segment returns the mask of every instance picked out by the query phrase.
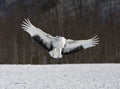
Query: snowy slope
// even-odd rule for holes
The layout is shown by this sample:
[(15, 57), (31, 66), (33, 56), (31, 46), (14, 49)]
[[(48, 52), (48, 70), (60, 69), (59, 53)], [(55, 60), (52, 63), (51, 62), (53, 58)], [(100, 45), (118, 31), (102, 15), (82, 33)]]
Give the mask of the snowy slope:
[(70, 65), (0, 65), (0, 89), (120, 89), (120, 64), (74, 64)]

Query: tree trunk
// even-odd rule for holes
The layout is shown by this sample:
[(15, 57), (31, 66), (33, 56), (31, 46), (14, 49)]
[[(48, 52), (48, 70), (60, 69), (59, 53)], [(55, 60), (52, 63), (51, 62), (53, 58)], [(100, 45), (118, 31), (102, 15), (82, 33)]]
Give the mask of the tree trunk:
[(14, 56), (13, 60), (14, 58), (13, 63), (16, 64), (18, 63), (19, 56), (18, 58), (18, 45), (17, 40), (17, 36), (13, 37), (13, 46), (14, 44), (13, 48), (14, 52), (13, 50), (14, 54), (13, 58)]
[(63, 11), (64, 9), (63, 0), (58, 0), (57, 4), (58, 2), (57, 7), (57, 16), (58, 22), (59, 30), (58, 33), (59, 31), (59, 35), (64, 35), (63, 26), (64, 18)]

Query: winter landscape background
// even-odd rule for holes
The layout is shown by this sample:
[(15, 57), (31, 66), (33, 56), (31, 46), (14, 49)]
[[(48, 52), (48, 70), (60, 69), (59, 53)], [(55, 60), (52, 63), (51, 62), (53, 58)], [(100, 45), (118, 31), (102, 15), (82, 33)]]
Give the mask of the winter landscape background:
[[(0, 64), (53, 64), (60, 63), (58, 64), (65, 63), (120, 63), (120, 40), (119, 42), (120, 34), (120, 4), (120, 0), (0, 0)], [(56, 60), (55, 60), (50, 57), (49, 56), (47, 51), (46, 51), (36, 42), (26, 33), (21, 29), (21, 24), (24, 19), (25, 18), (29, 18), (34, 25), (42, 29), (46, 32), (52, 35), (58, 35), (62, 33), (67, 38), (79, 40), (77, 39), (86, 39), (90, 38), (96, 34), (100, 37), (100, 44), (96, 47), (81, 51), (75, 54), (69, 55), (65, 55), (62, 59)]]
[(120, 65), (118, 64), (74, 64), (69, 64), (63, 65), (64, 64), (60, 65), (0, 65), (0, 89), (119, 89), (120, 87)]

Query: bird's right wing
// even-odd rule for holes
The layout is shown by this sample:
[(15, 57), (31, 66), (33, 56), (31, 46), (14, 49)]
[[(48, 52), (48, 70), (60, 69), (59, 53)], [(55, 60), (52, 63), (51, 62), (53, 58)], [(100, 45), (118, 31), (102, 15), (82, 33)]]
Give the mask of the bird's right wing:
[(66, 40), (66, 42), (65, 46), (62, 51), (62, 54), (68, 54), (77, 52), (81, 50), (81, 49), (85, 49), (96, 46), (96, 45), (100, 43), (98, 43), (99, 41), (99, 37), (98, 39), (97, 35), (91, 38), (92, 39), (84, 40), (77, 40), (79, 41), (71, 40)]
[(35, 40), (41, 45), (45, 48), (49, 50), (51, 50), (52, 46), (51, 44), (53, 36), (50, 35), (44, 32), (40, 29), (36, 27), (33, 25), (32, 24), (29, 19), (25, 19), (21, 25), (22, 25), (22, 29), (30, 34), (30, 36), (34, 38), (34, 40)]

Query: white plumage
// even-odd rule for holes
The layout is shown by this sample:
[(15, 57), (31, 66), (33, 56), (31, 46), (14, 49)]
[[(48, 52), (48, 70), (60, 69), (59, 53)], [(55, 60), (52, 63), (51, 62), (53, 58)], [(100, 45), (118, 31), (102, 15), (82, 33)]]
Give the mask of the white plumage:
[(64, 37), (60, 36), (55, 36), (57, 37), (51, 36), (51, 35), (44, 32), (39, 28), (38, 28), (33, 25), (32, 24), (29, 19), (25, 19), (22, 24), (22, 29), (24, 29), (24, 31), (28, 32), (30, 35), (32, 37), (41, 45), (48, 50), (51, 57), (54, 58), (62, 58), (62, 55), (67, 54), (74, 53), (79, 51), (83, 49), (85, 49), (96, 46), (96, 45), (100, 43), (98, 43), (99, 41), (99, 37), (98, 39), (97, 35), (90, 39), (84, 40), (77, 40), (65, 39)]

